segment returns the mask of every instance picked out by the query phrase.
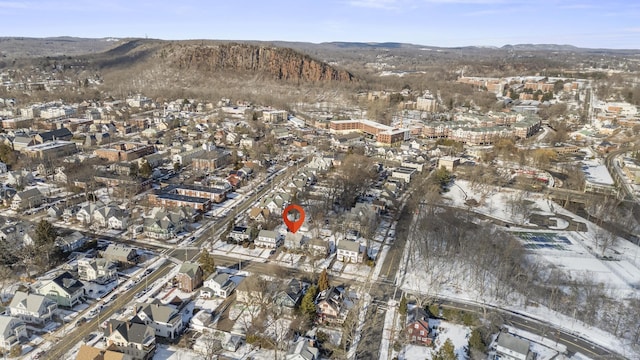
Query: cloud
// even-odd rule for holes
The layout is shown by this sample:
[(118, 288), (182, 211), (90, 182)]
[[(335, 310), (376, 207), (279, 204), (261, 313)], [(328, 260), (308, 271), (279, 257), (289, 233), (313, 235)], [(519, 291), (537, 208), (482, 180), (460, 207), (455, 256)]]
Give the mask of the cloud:
[(348, 3), (355, 7), (369, 8), (378, 9), (397, 9), (399, 5), (397, 0), (353, 0)]
[(0, 1), (0, 9), (25, 9), (29, 8), (33, 5), (32, 4), (24, 2), (10, 1)]
[(592, 9), (597, 8), (597, 6), (593, 4), (585, 3), (578, 3), (574, 4), (562, 5), (559, 7), (562, 9), (566, 9), (570, 10), (575, 9), (573, 10), (588, 9)]

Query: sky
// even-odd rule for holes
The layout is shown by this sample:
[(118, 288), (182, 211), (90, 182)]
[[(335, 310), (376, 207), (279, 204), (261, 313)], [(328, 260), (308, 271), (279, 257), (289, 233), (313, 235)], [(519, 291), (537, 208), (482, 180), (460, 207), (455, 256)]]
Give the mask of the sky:
[(565, 44), (591, 48), (640, 49), (640, 0), (343, 0), (101, 0), (0, 0), (0, 36), (42, 37), (69, 36), (97, 38), (110, 37), (144, 37), (172, 40), (199, 39), (323, 42), (339, 41), (354, 42), (397, 42), (446, 47), (469, 46), (502, 46), (508, 44)]

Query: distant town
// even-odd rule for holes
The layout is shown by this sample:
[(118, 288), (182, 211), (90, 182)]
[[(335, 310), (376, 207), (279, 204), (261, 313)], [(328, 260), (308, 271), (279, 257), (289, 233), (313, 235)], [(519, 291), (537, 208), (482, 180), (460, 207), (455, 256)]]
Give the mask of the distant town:
[[(473, 100), (455, 99), (437, 89), (360, 90), (350, 95), (360, 103), (384, 103), (392, 112), (379, 118), (362, 106), (315, 102), (292, 104), (288, 108), (241, 99), (153, 98), (144, 93), (65, 100), (28, 102), (6, 95), (0, 99), (0, 197), (0, 344), (5, 358), (44, 359), (288, 359), (576, 359), (637, 358), (640, 320), (637, 204), (640, 194), (639, 107), (618, 96), (599, 97), (591, 77), (552, 76), (475, 77), (461, 74), (451, 82), (489, 100), (486, 105)], [(75, 82), (40, 69), (26, 74), (6, 68), (0, 74), (2, 94), (44, 92), (51, 94), (102, 87), (100, 75)], [(299, 231), (291, 232), (283, 221), (283, 210), (291, 203), (303, 207), (305, 216)]]

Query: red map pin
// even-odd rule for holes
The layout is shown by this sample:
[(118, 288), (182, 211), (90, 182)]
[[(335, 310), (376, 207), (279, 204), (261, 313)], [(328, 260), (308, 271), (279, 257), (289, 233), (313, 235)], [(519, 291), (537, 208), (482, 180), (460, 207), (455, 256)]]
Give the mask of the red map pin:
[[(298, 205), (291, 204), (285, 208), (282, 215), (284, 222), (288, 228), (290, 232), (295, 234), (303, 224), (305, 217), (305, 213), (302, 207)], [(300, 214), (298, 219), (294, 221), (289, 220), (288, 215), (293, 210), (297, 211)]]

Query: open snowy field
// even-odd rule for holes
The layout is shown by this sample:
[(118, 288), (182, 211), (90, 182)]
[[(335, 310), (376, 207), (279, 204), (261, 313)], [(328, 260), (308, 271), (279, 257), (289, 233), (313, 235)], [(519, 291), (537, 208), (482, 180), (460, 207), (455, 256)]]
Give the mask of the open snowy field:
[[(496, 189), (477, 193), (466, 180), (457, 182), (445, 196), (447, 205), (479, 213), (514, 225), (502, 229), (509, 231), (522, 242), (529, 256), (550, 268), (562, 269), (570, 280), (578, 280), (588, 283), (602, 283), (611, 298), (636, 298), (639, 294), (637, 289), (640, 282), (640, 248), (624, 239), (618, 239), (603, 252), (596, 242), (596, 237), (604, 231), (587, 220), (566, 210), (559, 205), (544, 198), (539, 194), (519, 194), (517, 190), (503, 188), (499, 194)], [(462, 267), (455, 265), (456, 260), (448, 259), (448, 266), (442, 266), (439, 259), (431, 259), (431, 263), (426, 264), (406, 247), (403, 263), (407, 271), (401, 280), (403, 290), (421, 296), (437, 295), (472, 303), (505, 308), (557, 326), (607, 348), (622, 351), (630, 358), (640, 358), (623, 339), (575, 320), (542, 306), (528, 306), (526, 298), (513, 292), (505, 299), (498, 301), (480, 286), (467, 280), (468, 275)], [(535, 213), (560, 220), (549, 226), (534, 225), (525, 219), (514, 218), (510, 203), (524, 195)], [(583, 223), (584, 231), (567, 231), (568, 222)], [(465, 203), (469, 198), (478, 201), (477, 206), (470, 207)], [(410, 353), (422, 359), (429, 356), (425, 354)], [(425, 268), (435, 269), (426, 273)], [(437, 269), (447, 269), (439, 273)]]

